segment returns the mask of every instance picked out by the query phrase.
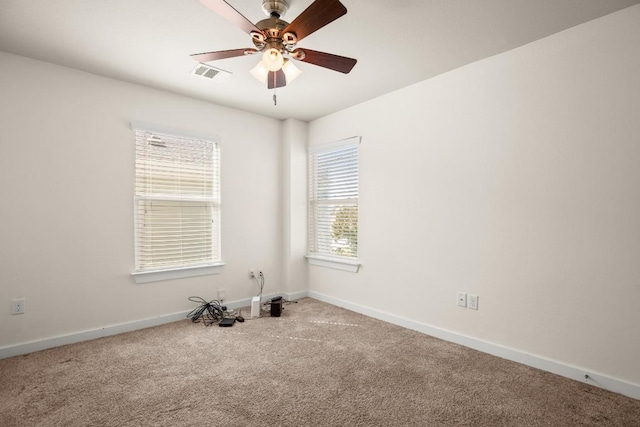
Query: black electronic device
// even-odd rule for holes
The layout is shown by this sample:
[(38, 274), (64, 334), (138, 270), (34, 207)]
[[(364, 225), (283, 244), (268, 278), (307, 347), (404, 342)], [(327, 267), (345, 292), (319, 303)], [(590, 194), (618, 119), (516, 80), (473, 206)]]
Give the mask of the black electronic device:
[(234, 324), (236, 319), (234, 318), (224, 318), (220, 321), (219, 326), (222, 327), (230, 327)]
[(271, 317), (280, 317), (282, 312), (282, 308), (283, 300), (281, 296), (279, 296), (271, 299), (271, 304), (270, 313)]

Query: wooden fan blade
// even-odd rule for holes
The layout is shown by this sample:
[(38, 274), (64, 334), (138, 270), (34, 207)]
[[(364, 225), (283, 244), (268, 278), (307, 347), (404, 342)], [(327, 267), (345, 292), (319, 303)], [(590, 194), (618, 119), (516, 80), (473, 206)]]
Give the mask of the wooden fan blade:
[(202, 53), (189, 55), (194, 59), (199, 62), (206, 62), (223, 59), (240, 56), (257, 52), (257, 49), (245, 49), (237, 49), (221, 51)]
[(296, 52), (304, 52), (304, 58), (298, 60), (309, 63), (343, 73), (348, 74), (357, 63), (356, 59), (349, 58), (332, 54), (312, 50), (304, 48), (306, 49), (298, 49), (294, 50), (292, 57), (296, 59)]
[(316, 0), (282, 31), (282, 34), (288, 33), (294, 33), (298, 41), (337, 19), (347, 13), (346, 7), (338, 0)]
[(286, 77), (282, 69), (274, 72), (269, 72), (267, 80), (268, 82), (268, 89), (272, 89), (286, 86)]
[(261, 31), (250, 21), (224, 0), (200, 0), (203, 5), (222, 16), (224, 18), (244, 31), (248, 33), (256, 32), (261, 34)]

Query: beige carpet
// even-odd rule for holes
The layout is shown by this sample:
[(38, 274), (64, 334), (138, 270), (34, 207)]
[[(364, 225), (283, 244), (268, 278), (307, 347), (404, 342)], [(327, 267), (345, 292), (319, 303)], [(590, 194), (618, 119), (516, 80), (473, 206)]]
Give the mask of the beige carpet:
[(0, 360), (0, 426), (431, 426), (452, 425), (485, 426), (577, 426), (581, 425), (640, 426), (640, 401), (504, 360), (306, 298), (296, 304), (286, 305), (282, 318), (264, 318), (237, 324), (230, 328), (194, 324), (187, 320), (139, 331)]

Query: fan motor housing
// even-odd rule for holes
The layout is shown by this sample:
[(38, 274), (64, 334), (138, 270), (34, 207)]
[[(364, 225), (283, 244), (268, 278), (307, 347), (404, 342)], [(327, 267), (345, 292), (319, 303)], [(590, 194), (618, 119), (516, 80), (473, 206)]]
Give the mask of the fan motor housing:
[(281, 51), (284, 49), (291, 51), (295, 46), (295, 37), (284, 40), (282, 33), (282, 30), (287, 27), (289, 23), (274, 16), (269, 17), (256, 23), (256, 27), (260, 29), (264, 37), (253, 37), (253, 42), (257, 49), (261, 50), (266, 47), (264, 46), (273, 47)]
[(289, 23), (280, 19), (276, 17), (271, 17), (260, 21), (255, 25), (268, 37), (279, 37), (281, 32)]

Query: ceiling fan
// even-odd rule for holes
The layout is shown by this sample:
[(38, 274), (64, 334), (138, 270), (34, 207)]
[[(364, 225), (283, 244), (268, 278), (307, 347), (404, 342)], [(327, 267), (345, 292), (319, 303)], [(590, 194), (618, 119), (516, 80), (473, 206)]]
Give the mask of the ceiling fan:
[(299, 41), (347, 13), (345, 6), (338, 0), (316, 0), (295, 19), (290, 23), (280, 19), (288, 9), (287, 0), (262, 0), (262, 9), (270, 18), (259, 21), (255, 25), (224, 0), (200, 0), (204, 5), (244, 31), (251, 36), (255, 48), (248, 48), (193, 54), (192, 58), (199, 62), (206, 62), (247, 55), (262, 53), (262, 59), (250, 72), (259, 80), (267, 83), (269, 90), (285, 86), (300, 74), (300, 70), (295, 67), (291, 59), (312, 64), (347, 74), (352, 70), (358, 60), (332, 54), (296, 47)]

